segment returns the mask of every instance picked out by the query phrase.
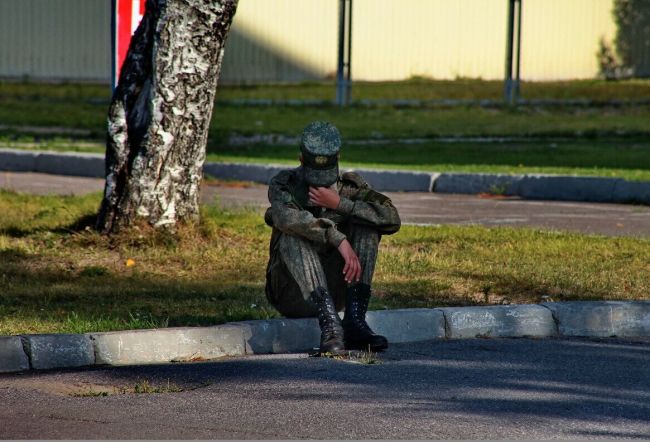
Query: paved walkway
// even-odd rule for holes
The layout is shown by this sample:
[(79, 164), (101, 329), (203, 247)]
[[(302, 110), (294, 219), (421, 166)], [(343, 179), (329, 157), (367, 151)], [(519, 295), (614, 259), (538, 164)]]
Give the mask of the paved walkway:
[[(650, 236), (650, 206), (521, 200), (517, 198), (501, 198), (461, 195), (412, 192), (407, 193), (387, 192), (398, 208), (405, 223), (422, 224), (454, 224), (459, 225), (478, 224), (490, 226), (526, 226), (610, 235), (625, 235)], [(38, 194), (80, 194), (102, 190), (103, 180), (99, 179), (31, 173), (0, 172), (0, 188), (9, 189)], [(248, 187), (207, 184), (203, 188), (202, 199), (205, 204), (217, 201), (225, 206), (242, 206), (263, 207), (267, 205), (267, 187), (260, 184)]]

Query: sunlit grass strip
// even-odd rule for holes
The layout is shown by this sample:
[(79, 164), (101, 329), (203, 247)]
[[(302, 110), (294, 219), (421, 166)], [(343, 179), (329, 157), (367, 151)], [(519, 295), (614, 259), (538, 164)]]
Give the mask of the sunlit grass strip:
[[(623, 140), (604, 141), (551, 141), (496, 143), (452, 143), (430, 142), (414, 145), (396, 143), (378, 146), (346, 145), (342, 152), (342, 168), (398, 169), (431, 172), (499, 173), (508, 174), (554, 174), (619, 178), (636, 181), (650, 181), (650, 143), (643, 141)], [(284, 164), (291, 168), (297, 165), (297, 147), (257, 145), (232, 147), (214, 143), (208, 147), (207, 161), (262, 164)], [(65, 151), (76, 151), (102, 153), (104, 149), (101, 144), (82, 143), (63, 139), (54, 139), (42, 143), (30, 142), (6, 142), (8, 147)]]
[[(414, 78), (406, 81), (369, 82), (356, 81), (353, 85), (354, 99), (408, 99), (425, 100), (448, 99), (502, 99), (504, 82), (475, 79), (437, 80), (422, 78)], [(521, 87), (522, 97), (528, 99), (568, 99), (617, 100), (650, 98), (650, 81), (642, 79), (611, 81), (593, 79), (587, 80), (532, 82), (522, 82)], [(331, 82), (306, 82), (290, 84), (229, 85), (219, 84), (217, 100), (250, 99), (275, 99), (279, 100), (296, 99), (319, 100), (333, 100), (335, 84)], [(0, 97), (39, 100), (110, 100), (111, 88), (104, 84), (83, 84), (67, 83), (57, 84), (22, 82), (0, 82)]]
[[(204, 206), (201, 224), (180, 227), (175, 234), (150, 231), (147, 227), (107, 238), (87, 228), (99, 202), (99, 194), (83, 197), (37, 197), (0, 191), (0, 335), (49, 332), (84, 332), (174, 326), (206, 326), (231, 321), (277, 317), (276, 313), (264, 298), (264, 278), (270, 232), (258, 210), (231, 211)], [(541, 300), (650, 299), (650, 239), (585, 235), (539, 230), (466, 226), (422, 227), (404, 226), (399, 234), (382, 238), (371, 309), (512, 303), (535, 303)]]

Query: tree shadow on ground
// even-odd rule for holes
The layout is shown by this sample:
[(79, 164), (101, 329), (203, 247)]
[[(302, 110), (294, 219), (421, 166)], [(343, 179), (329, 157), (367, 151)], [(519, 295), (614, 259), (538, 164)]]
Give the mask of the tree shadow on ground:
[[(413, 431), (412, 423), (421, 430), (410, 434), (418, 438), (433, 437), (426, 429), (432, 428), (438, 416), (473, 422), (494, 438), (501, 437), (499, 423), (517, 426), (518, 421), (547, 430), (558, 436), (604, 436), (635, 438), (650, 438), (650, 402), (648, 398), (650, 371), (650, 345), (646, 342), (605, 339), (582, 340), (578, 339), (475, 339), (471, 340), (442, 340), (416, 344), (400, 344), (377, 356), (381, 363), (377, 365), (350, 364), (344, 361), (316, 359), (243, 359), (191, 365), (145, 366), (103, 370), (102, 374), (117, 384), (134, 383), (140, 378), (162, 383), (170, 381), (179, 385), (205, 385), (206, 394), (213, 398), (244, 397), (257, 402), (261, 408), (270, 406), (279, 413), (290, 404), (311, 408), (317, 416), (320, 401), (338, 404), (345, 411), (367, 403), (358, 419), (357, 437), (370, 435), (363, 430), (374, 421), (373, 431), (378, 431), (385, 413), (403, 417), (403, 424)], [(393, 428), (381, 428), (383, 436), (391, 436)], [(242, 415), (242, 421), (254, 421), (254, 416)], [(300, 428), (293, 436), (300, 437)]]
[(68, 263), (61, 263), (14, 249), (0, 251), (0, 329), (10, 334), (25, 333), (6, 324), (14, 323), (27, 324), (31, 327), (53, 327), (60, 332), (84, 332), (172, 326), (205, 326), (248, 319), (265, 319), (278, 316), (265, 299), (262, 281), (223, 281), (220, 275), (203, 275), (196, 277), (165, 275), (143, 272), (125, 266), (121, 272), (100, 262), (72, 266)]
[(71, 223), (58, 227), (53, 227), (45, 225), (41, 226), (24, 227), (16, 225), (12, 225), (0, 228), (0, 235), (7, 236), (13, 238), (24, 238), (37, 233), (68, 234), (78, 233), (90, 229), (94, 229), (97, 219), (97, 214), (88, 214), (80, 217)]
[[(264, 268), (259, 268), (259, 274), (251, 274), (250, 268), (240, 274), (219, 272), (191, 273), (165, 274), (162, 268), (140, 270), (137, 265), (127, 267), (119, 256), (58, 262), (50, 257), (37, 256), (18, 249), (0, 250), (0, 323), (19, 322), (25, 324), (59, 324), (61, 331), (87, 332), (120, 329), (174, 326), (207, 326), (233, 321), (271, 318), (280, 316), (268, 302), (264, 293)], [(608, 290), (586, 289), (579, 285), (581, 281), (568, 282), (562, 286), (549, 282), (529, 280), (525, 275), (489, 274), (459, 269), (450, 276), (484, 289), (475, 293), (468, 289), (457, 293), (450, 286), (416, 278), (401, 282), (382, 282), (374, 285), (375, 295), (371, 299), (370, 310), (402, 308), (433, 308), (438, 307), (535, 303), (546, 301), (616, 299)], [(12, 335), (25, 331), (11, 329)], [(106, 259), (121, 260), (117, 264)]]

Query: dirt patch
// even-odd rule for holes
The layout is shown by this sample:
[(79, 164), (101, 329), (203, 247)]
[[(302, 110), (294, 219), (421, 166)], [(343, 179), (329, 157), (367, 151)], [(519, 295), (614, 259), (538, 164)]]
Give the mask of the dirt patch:
[(3, 387), (16, 389), (37, 391), (57, 396), (81, 396), (85, 394), (96, 393), (97, 396), (113, 394), (121, 387), (111, 385), (84, 381), (67, 382), (46, 377), (40, 377), (28, 375), (27, 377), (18, 377), (11, 379), (2, 380), (0, 383)]

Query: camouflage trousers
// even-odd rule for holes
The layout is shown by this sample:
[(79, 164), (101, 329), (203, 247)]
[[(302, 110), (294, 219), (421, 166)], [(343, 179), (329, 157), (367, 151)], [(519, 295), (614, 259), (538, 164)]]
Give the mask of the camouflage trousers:
[[(328, 246), (321, 246), (299, 237), (275, 231), (271, 239), (270, 256), (266, 276), (266, 296), (270, 303), (282, 314), (287, 317), (316, 317), (316, 307), (310, 300), (310, 294), (319, 286), (327, 289), (333, 299), (338, 312), (344, 309), (345, 303), (345, 293), (347, 285), (343, 276), (344, 261), (336, 247)], [(347, 229), (342, 229), (360, 261), (362, 274), (360, 282), (371, 285), (376, 262), (380, 237), (377, 231), (369, 227), (351, 224)]]

